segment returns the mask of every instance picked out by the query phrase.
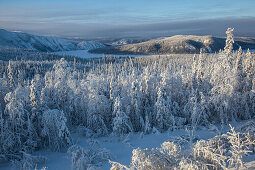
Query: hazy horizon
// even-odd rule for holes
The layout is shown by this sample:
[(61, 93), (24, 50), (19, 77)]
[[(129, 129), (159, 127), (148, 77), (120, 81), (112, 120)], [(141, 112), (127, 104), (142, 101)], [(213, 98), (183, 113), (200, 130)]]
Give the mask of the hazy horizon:
[(226, 1), (217, 0), (208, 2), (200, 0), (184, 0), (177, 2), (164, 0), (157, 2), (150, 0), (143, 0), (137, 1), (131, 0), (127, 2), (125, 1), (109, 0), (105, 1), (101, 0), (96, 0), (92, 2), (87, 0), (83, 1), (79, 0), (72, 2), (65, 0), (61, 1), (57, 0), (34, 1), (30, 0), (25, 0), (21, 2), (17, 0), (2, 0), (0, 3), (0, 18), (1, 28), (11, 31), (20, 31), (33, 34), (71, 38), (79, 37), (88, 39), (99, 38), (145, 37), (149, 37), (170, 36), (178, 34), (210, 35), (217, 36), (224, 36), (227, 27), (235, 27), (235, 36), (255, 36), (255, 14), (254, 10), (255, 2), (251, 0), (235, 1), (237, 0), (224, 0)]

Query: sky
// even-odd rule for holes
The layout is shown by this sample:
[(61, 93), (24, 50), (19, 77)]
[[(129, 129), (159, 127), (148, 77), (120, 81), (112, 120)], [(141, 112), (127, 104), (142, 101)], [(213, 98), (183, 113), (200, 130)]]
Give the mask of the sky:
[(227, 27), (234, 27), (236, 36), (255, 36), (255, 0), (21, 0), (0, 0), (0, 28), (12, 31), (20, 31), (40, 35), (44, 35), (64, 37), (95, 38), (110, 38), (133, 37), (142, 37), (169, 36), (179, 34), (212, 35), (219, 36), (223, 36)]

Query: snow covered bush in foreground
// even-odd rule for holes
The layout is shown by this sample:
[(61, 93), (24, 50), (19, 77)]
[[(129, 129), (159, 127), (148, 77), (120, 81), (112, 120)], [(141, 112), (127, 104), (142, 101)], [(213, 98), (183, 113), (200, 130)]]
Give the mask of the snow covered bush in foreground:
[(202, 140), (198, 141), (190, 150), (181, 150), (181, 146), (174, 143), (177, 141), (171, 142), (164, 142), (161, 146), (161, 148), (151, 149), (137, 149), (133, 150), (132, 161), (129, 168), (116, 162), (110, 162), (112, 165), (111, 170), (135, 169), (142, 170), (150, 169), (154, 170), (181, 169), (199, 170), (204, 169), (204, 170), (213, 169), (227, 169), (232, 168), (239, 169), (240, 167), (244, 167), (243, 156), (248, 154), (254, 152), (255, 142), (255, 135), (253, 134), (236, 132), (230, 124), (231, 131), (226, 134), (212, 138), (206, 141)]
[(99, 166), (104, 162), (109, 160), (111, 157), (110, 153), (106, 150), (101, 148), (99, 144), (96, 140), (90, 139), (88, 142), (89, 148), (86, 150), (83, 148), (79, 146), (75, 145), (71, 146), (68, 150), (68, 154), (70, 155), (72, 164), (72, 169), (75, 170), (87, 170), (87, 169)]
[(248, 133), (244, 133), (236, 132), (232, 126), (230, 124), (231, 130), (231, 131), (226, 134), (219, 136), (214, 137), (214, 138), (207, 141), (202, 140), (196, 143), (195, 147), (193, 149), (193, 156), (198, 160), (213, 167), (225, 169), (232, 168), (237, 168), (237, 169), (244, 166), (243, 163), (243, 156), (250, 152), (253, 152), (255, 145), (255, 136), (254, 134), (252, 135)]

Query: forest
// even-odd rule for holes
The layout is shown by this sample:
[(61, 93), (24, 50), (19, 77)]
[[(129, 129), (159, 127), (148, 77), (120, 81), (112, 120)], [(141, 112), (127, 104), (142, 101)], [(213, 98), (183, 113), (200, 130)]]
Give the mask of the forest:
[[(141, 133), (145, 135), (155, 133), (163, 133), (185, 128), (191, 132), (200, 127), (210, 128), (214, 126), (223, 127), (218, 129), (220, 135), (213, 138), (208, 141), (200, 140), (195, 143), (191, 141), (191, 154), (187, 156), (183, 152), (179, 143), (166, 141), (158, 149), (134, 149), (130, 167), (111, 161), (113, 170), (126, 169), (227, 169), (232, 167), (237, 168), (243, 166), (242, 157), (246, 154), (254, 154), (255, 138), (254, 129), (249, 130), (253, 133), (248, 133), (249, 127), (255, 127), (255, 123), (243, 129), (243, 133), (236, 132), (234, 128), (226, 134), (220, 133), (224, 126), (232, 122), (238, 122), (246, 120), (253, 120), (255, 115), (255, 55), (249, 51), (243, 52), (241, 46), (238, 51), (233, 51), (234, 38), (232, 33), (233, 29), (228, 28), (225, 48), (217, 53), (209, 54), (201, 50), (200, 54), (190, 55), (167, 55), (140, 57), (120, 57), (104, 56), (100, 58), (83, 59), (70, 56), (61, 56), (53, 54), (13, 48), (0, 48), (0, 160), (10, 161), (19, 169), (35, 169), (35, 167), (46, 158), (33, 156), (34, 152), (46, 148), (56, 152), (67, 152), (71, 155), (72, 169), (89, 169), (92, 157), (98, 161), (110, 161), (109, 155), (104, 150), (96, 151), (86, 151), (73, 142), (73, 133), (79, 131), (89, 139), (115, 136), (120, 138), (132, 133)], [(95, 145), (92, 139), (91, 146)]]

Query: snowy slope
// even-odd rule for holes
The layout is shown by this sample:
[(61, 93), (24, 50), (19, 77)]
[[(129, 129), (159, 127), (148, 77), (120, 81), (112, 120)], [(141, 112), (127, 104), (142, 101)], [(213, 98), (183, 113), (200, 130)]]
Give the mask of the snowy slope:
[(101, 43), (97, 42), (89, 41), (82, 41), (78, 43), (77, 46), (79, 49), (84, 50), (90, 50), (94, 49), (101, 48), (105, 47), (105, 45)]
[(41, 51), (47, 52), (60, 51), (79, 50), (81, 49), (86, 50), (90, 50), (92, 49), (105, 47), (105, 45), (101, 43), (82, 41), (84, 42), (75, 42), (61, 39), (53, 37), (39, 36), (29, 34), (25, 33), (15, 32), (11, 32), (1, 29), (0, 30), (0, 46), (4, 47), (23, 48)]
[[(104, 48), (99, 49), (91, 50), (92, 53), (117, 54), (190, 54), (199, 53), (201, 48), (204, 52), (211, 53), (218, 52), (219, 50), (224, 48), (225, 44), (225, 38), (221, 38), (210, 36), (205, 36), (183, 35), (177, 35), (170, 37), (164, 37), (159, 39), (155, 39), (143, 42), (130, 44), (120, 43), (121, 46), (116, 46)], [(255, 48), (255, 39), (247, 37), (243, 37), (239, 38), (236, 38), (234, 45), (234, 49), (238, 49), (240, 45), (244, 49), (248, 48), (253, 49)]]
[(152, 38), (120, 38), (122, 39), (117, 39), (107, 44), (114, 46), (117, 46), (131, 44), (139, 43), (147, 41), (151, 39)]

